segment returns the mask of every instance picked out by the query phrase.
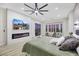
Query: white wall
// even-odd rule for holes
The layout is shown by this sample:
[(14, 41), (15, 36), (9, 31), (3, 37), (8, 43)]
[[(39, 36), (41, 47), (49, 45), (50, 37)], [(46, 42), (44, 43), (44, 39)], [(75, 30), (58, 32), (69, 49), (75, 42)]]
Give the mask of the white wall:
[(45, 28), (46, 24), (42, 23), (41, 24), (41, 35), (44, 36), (45, 36), (46, 30), (46, 26)]
[[(77, 3), (77, 5), (74, 11), (74, 18), (73, 23), (74, 23), (78, 25), (77, 26), (76, 28), (75, 26), (73, 30), (75, 34), (75, 30), (79, 30), (79, 22), (78, 24), (79, 21), (79, 3)], [(77, 22), (78, 23), (76, 23), (76, 22)]]
[(75, 33), (76, 28), (74, 27), (74, 23), (77, 21), (79, 21), (79, 4), (77, 4), (74, 10), (71, 11), (68, 17), (68, 32), (72, 32)]
[(77, 5), (74, 11), (74, 20), (78, 19), (79, 21), (79, 3), (77, 3)]
[(73, 11), (71, 12), (70, 13), (68, 17), (68, 33), (73, 32), (73, 28), (74, 24), (73, 25), (74, 20), (74, 16)]
[(2, 8), (0, 8), (0, 46), (3, 45), (4, 45), (8, 42), (6, 42), (7, 39), (6, 36), (7, 38), (6, 33), (6, 26), (7, 28), (6, 23), (6, 9)]
[[(35, 27), (34, 22), (31, 18), (24, 15), (11, 10), (7, 10), (7, 34), (8, 44), (16, 43), (19, 42), (24, 41), (30, 38), (35, 36)], [(14, 18), (18, 19), (22, 19), (27, 21), (28, 24), (29, 22), (30, 28), (29, 30), (13, 30), (12, 27), (12, 21)], [(29, 32), (30, 36), (26, 37), (24, 37), (16, 39), (12, 39), (12, 34), (17, 33), (27, 33), (25, 32)]]

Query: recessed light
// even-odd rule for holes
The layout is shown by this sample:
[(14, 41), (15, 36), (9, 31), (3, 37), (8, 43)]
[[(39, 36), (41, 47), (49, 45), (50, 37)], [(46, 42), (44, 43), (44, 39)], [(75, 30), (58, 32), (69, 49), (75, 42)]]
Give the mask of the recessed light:
[(56, 7), (55, 10), (58, 10), (60, 8)]

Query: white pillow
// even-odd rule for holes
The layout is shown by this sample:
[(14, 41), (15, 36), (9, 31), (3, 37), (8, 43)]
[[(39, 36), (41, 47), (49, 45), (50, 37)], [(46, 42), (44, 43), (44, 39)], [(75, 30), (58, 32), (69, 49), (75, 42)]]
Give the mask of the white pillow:
[(78, 39), (79, 39), (79, 35), (73, 34), (73, 36), (77, 38)]
[(61, 37), (57, 40), (56, 46), (57, 45), (58, 46), (62, 44), (60, 43), (63, 43), (65, 39), (63, 36)]
[(76, 50), (79, 56), (79, 47), (77, 47)]
[(51, 44), (56, 44), (58, 39), (59, 38), (53, 38), (48, 42)]

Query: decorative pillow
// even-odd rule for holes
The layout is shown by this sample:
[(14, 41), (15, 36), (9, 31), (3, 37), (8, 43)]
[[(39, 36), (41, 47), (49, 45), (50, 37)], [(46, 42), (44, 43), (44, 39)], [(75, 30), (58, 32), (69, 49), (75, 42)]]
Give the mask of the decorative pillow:
[(78, 40), (75, 38), (69, 38), (71, 39), (67, 39), (59, 48), (61, 50), (66, 50), (64, 51), (71, 50), (76, 50), (76, 49), (79, 44), (79, 40)]
[(79, 45), (76, 49), (78, 56), (79, 54)]
[(67, 36), (66, 35), (65, 40), (72, 38), (77, 38), (73, 36)]
[(56, 45), (59, 46), (64, 42), (65, 38), (63, 36), (61, 37), (57, 40), (57, 41)]
[(56, 44), (58, 39), (59, 38), (54, 38), (50, 40), (49, 43), (52, 44)]
[(66, 36), (65, 39), (66, 40), (72, 38), (70, 36)]

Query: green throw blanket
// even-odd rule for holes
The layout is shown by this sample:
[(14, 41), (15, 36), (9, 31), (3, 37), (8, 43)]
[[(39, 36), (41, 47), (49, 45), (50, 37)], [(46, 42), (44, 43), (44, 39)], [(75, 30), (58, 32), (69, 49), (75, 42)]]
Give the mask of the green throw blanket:
[(23, 52), (30, 54), (32, 56), (77, 56), (77, 53), (75, 52), (64, 51), (60, 51), (58, 47), (55, 45), (49, 43), (49, 40), (51, 39), (43, 38), (34, 38), (34, 39), (24, 44), (22, 51)]

